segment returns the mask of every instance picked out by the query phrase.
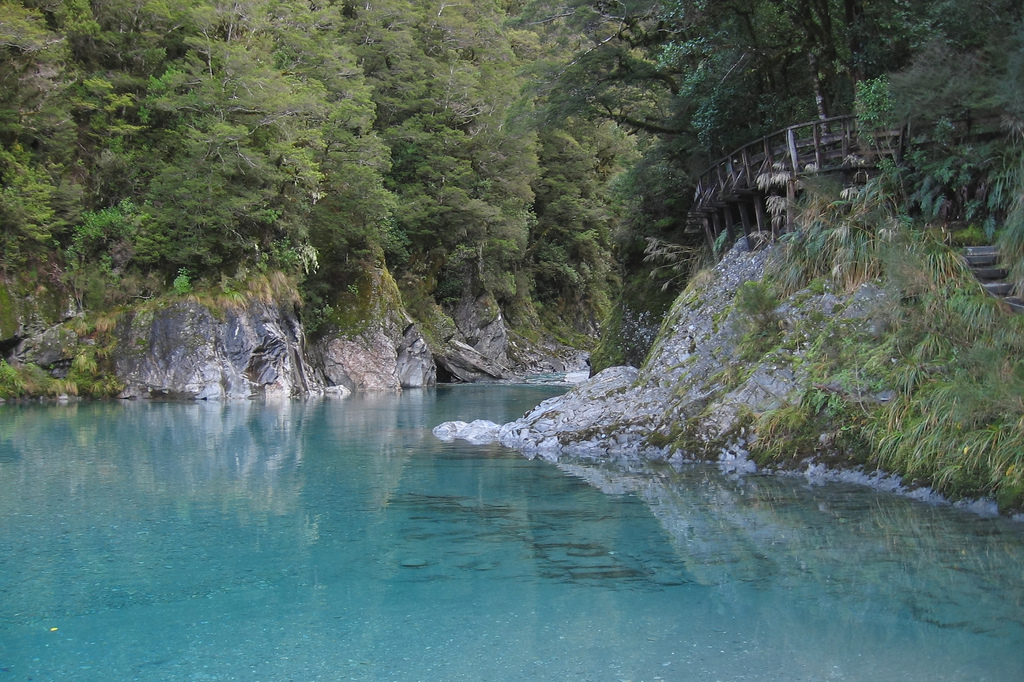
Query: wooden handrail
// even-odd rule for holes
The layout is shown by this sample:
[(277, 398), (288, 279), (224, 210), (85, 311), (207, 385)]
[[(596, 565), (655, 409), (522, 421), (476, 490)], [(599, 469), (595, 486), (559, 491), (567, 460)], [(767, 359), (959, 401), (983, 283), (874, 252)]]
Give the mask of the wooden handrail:
[(795, 131), (802, 128), (824, 126), (837, 122), (851, 122), (856, 123), (856, 115), (843, 115), (833, 117), (795, 124), (768, 134), (752, 142), (746, 144), (737, 149), (731, 154), (721, 157), (718, 161), (707, 167), (700, 177), (702, 177), (710, 172), (727, 160), (743, 153), (743, 151), (757, 145), (766, 145), (771, 138), (784, 136), (788, 137), (791, 132), (795, 135)]
[[(864, 169), (872, 166), (874, 159), (886, 156), (899, 157), (902, 151), (903, 131), (897, 130), (861, 135), (854, 115), (844, 115), (794, 124), (763, 136), (740, 147), (728, 155), (722, 157), (698, 176), (690, 216), (701, 225), (710, 246), (724, 227), (731, 235), (738, 215), (745, 235), (751, 231), (768, 229), (764, 204), (766, 192), (757, 186), (758, 177), (781, 164), (791, 177), (783, 191), (791, 201), (797, 192), (797, 176), (810, 173), (831, 172), (848, 168)], [(748, 212), (752, 202), (756, 219), (756, 227)], [(785, 223), (790, 226), (794, 216), (788, 214)], [(774, 235), (777, 227), (773, 224), (771, 228)], [(862, 158), (855, 157), (861, 151)]]
[[(852, 154), (861, 149), (855, 115), (844, 115), (794, 124), (761, 137), (740, 147), (730, 154), (722, 157), (698, 176), (693, 208), (698, 212), (703, 209), (704, 205), (727, 190), (752, 191), (756, 189), (757, 175), (767, 171), (780, 160), (793, 176), (808, 172), (818, 172), (846, 166)], [(875, 141), (867, 151), (870, 156), (900, 156), (901, 143), (894, 145), (893, 141), (902, 139), (902, 130), (892, 130), (868, 135)]]
[[(690, 226), (703, 231), (710, 247), (724, 228), (732, 235), (737, 216), (746, 236), (754, 230), (764, 232), (769, 229), (765, 215), (768, 194), (785, 194), (788, 207), (784, 223), (778, 226), (773, 220), (770, 230), (775, 237), (778, 230), (791, 229), (794, 221), (793, 203), (800, 189), (799, 177), (815, 173), (856, 172), (845, 178), (845, 182), (858, 182), (857, 177), (875, 167), (879, 159), (890, 156), (899, 162), (907, 142), (908, 129), (877, 131), (859, 131), (855, 115), (844, 115), (794, 124), (763, 136), (740, 147), (709, 166), (698, 176), (688, 219)], [(981, 139), (992, 136), (1000, 127), (990, 119), (968, 119), (955, 124), (966, 129), (967, 137)], [(766, 189), (757, 186), (758, 177), (780, 166), (789, 173), (785, 187)], [(749, 216), (751, 205), (755, 212), (756, 226)]]

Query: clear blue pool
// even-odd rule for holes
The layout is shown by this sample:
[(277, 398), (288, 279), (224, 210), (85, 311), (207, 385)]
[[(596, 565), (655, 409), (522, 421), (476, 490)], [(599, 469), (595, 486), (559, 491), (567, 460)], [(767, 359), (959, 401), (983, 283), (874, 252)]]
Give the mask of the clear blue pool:
[(861, 488), (758, 477), (730, 479), (709, 468), (638, 467), (531, 461), (499, 447), (439, 443), (429, 429), (447, 419), (508, 421), (558, 390), (541, 386), (460, 386), (419, 392), (293, 403), (107, 403), (60, 406), (0, 406), (0, 681), (11, 680), (791, 680), (1024, 680), (1024, 524), (978, 517)]

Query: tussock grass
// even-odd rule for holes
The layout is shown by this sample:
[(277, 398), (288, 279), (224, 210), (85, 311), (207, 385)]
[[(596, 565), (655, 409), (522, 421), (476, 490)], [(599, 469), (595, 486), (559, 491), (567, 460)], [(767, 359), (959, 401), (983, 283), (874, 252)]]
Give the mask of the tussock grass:
[[(890, 303), (882, 331), (842, 331), (833, 324), (821, 328), (804, 361), (809, 380), (802, 401), (759, 416), (756, 456), (763, 461), (781, 461), (859, 444), (867, 451), (867, 462), (953, 497), (993, 496), (1003, 509), (1024, 509), (1024, 316), (1009, 315), (1002, 303), (985, 293), (958, 253), (944, 244), (940, 230), (913, 226), (886, 191), (885, 179), (877, 179), (858, 191), (839, 197), (810, 193), (800, 211), (800, 232), (787, 240), (769, 274), (780, 292), (790, 295), (818, 277), (827, 277), (835, 288), (850, 291), (866, 281), (878, 281), (887, 291)], [(887, 389), (896, 396), (884, 403), (869, 398)], [(1024, 235), (1024, 201), (1015, 204), (1020, 210)]]
[(863, 283), (877, 278), (882, 272), (882, 254), (885, 244), (900, 232), (902, 223), (897, 204), (887, 195), (887, 179), (881, 175), (859, 189), (853, 188), (837, 192), (833, 185), (811, 185), (806, 188), (805, 198), (797, 210), (797, 231), (784, 236), (781, 255), (770, 267), (768, 276), (778, 285), (783, 295), (790, 295), (817, 278), (828, 277), (840, 290), (851, 291)]
[(239, 277), (232, 278), (222, 277), (218, 285), (197, 287), (183, 296), (184, 299), (203, 305), (215, 313), (239, 310), (255, 300), (266, 304), (277, 303), (282, 304), (301, 305), (302, 301), (297, 284), (293, 278), (280, 271), (266, 273), (241, 273)]
[(1014, 284), (1014, 293), (1018, 296), (1024, 295), (1024, 157), (1014, 168), (1012, 176), (1013, 182), (1006, 183), (1016, 187), (1005, 222), (1004, 227), (999, 236), (998, 242), (1004, 263), (1009, 264), (1009, 278)]
[(0, 360), (0, 398), (6, 399), (19, 397), (25, 394), (27, 387), (25, 379), (19, 371), (4, 360)]

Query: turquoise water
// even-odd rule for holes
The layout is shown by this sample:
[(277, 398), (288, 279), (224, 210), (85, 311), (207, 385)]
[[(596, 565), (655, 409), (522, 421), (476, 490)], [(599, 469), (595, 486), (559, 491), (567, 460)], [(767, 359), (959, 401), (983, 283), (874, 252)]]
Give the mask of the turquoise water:
[(508, 421), (558, 390), (539, 386), (461, 386), (420, 392), (294, 403), (115, 403), (0, 407), (0, 680), (959, 680), (1024, 680), (1024, 526), (856, 488), (759, 477), (728, 478), (707, 467), (673, 468), (530, 461), (499, 447), (440, 443), (429, 428), (447, 419)]

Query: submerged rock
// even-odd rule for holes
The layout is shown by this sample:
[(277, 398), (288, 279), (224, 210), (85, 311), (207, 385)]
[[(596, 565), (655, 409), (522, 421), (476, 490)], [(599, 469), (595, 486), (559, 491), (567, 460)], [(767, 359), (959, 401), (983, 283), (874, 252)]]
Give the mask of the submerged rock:
[(458, 421), (445, 422), (435, 427), (432, 431), (435, 436), (444, 442), (452, 442), (457, 439), (464, 440), (470, 443), (479, 445), (492, 443), (498, 440), (501, 426), (488, 420), (476, 420), (469, 423)]

